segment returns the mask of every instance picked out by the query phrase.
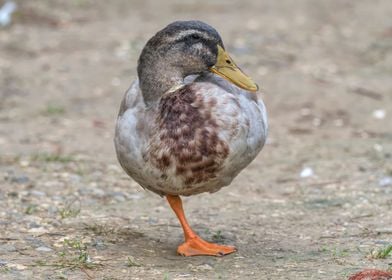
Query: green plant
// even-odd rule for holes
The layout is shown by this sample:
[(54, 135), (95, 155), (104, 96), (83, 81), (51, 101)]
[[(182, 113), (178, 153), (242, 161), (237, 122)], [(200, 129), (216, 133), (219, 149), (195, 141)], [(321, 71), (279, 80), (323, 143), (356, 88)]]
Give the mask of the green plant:
[(30, 215), (34, 213), (37, 209), (37, 205), (33, 204), (30, 204), (26, 207), (25, 214)]
[(89, 231), (92, 231), (94, 234), (102, 236), (108, 236), (108, 235), (116, 233), (116, 229), (115, 228), (105, 224), (99, 224), (96, 223), (92, 224), (84, 224), (84, 228)]
[(47, 261), (39, 260), (35, 262), (34, 266), (49, 266), (59, 268), (78, 269), (76, 268), (83, 269), (92, 269), (102, 265), (99, 263), (93, 262), (89, 254), (87, 249), (87, 245), (78, 239), (65, 239), (63, 242), (63, 249), (58, 254), (59, 259), (54, 261)]
[(77, 239), (65, 239), (63, 242), (63, 250), (59, 253), (60, 261), (56, 264), (62, 267), (75, 268), (83, 268), (92, 269), (98, 265), (92, 261), (88, 253), (87, 249), (87, 245), (81, 241)]
[(47, 106), (42, 112), (43, 115), (50, 116), (61, 115), (65, 113), (65, 108), (63, 106), (59, 105), (52, 104), (48, 104)]
[(222, 234), (220, 230), (219, 230), (213, 234), (212, 237), (212, 241), (215, 242), (220, 243), (218, 242), (222, 242), (226, 239), (225, 238)]
[(65, 204), (64, 208), (59, 209), (59, 213), (61, 218), (63, 219), (68, 218), (75, 217), (80, 214), (81, 210), (81, 205), (80, 200), (79, 200), (75, 198), (76, 199), (74, 199), (70, 201)]
[(392, 244), (389, 245), (383, 248), (379, 249), (374, 249), (370, 251), (369, 257), (373, 259), (384, 259), (388, 257), (390, 255), (392, 255)]

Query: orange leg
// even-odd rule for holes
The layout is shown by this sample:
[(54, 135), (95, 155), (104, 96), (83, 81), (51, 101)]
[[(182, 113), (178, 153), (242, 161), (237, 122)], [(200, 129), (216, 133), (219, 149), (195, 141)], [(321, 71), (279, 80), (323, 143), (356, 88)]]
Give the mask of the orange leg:
[(198, 236), (191, 228), (186, 220), (182, 204), (181, 198), (178, 196), (166, 195), (167, 199), (171, 207), (175, 213), (180, 222), (184, 232), (185, 242), (178, 247), (177, 253), (184, 256), (208, 255), (215, 256), (221, 256), (235, 252), (236, 248), (232, 246), (227, 246), (210, 243), (205, 241)]

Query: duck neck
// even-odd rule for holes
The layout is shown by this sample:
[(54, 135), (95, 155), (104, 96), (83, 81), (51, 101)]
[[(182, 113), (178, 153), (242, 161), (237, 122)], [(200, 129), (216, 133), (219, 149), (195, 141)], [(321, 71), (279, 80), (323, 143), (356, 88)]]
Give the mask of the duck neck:
[(139, 59), (138, 68), (138, 73), (140, 89), (141, 89), (145, 104), (149, 107), (153, 106), (159, 103), (160, 97), (166, 92), (172, 88), (179, 86), (183, 84), (184, 76), (182, 72), (177, 68), (172, 66), (171, 63), (167, 57), (152, 54), (143, 52)]

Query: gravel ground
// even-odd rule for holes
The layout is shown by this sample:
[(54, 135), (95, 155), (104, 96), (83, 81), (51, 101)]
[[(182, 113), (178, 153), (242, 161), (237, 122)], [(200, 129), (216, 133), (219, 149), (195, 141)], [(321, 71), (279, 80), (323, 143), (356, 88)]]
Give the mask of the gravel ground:
[[(10, 26), (0, 28), (0, 279), (298, 279), (347, 279), (349, 275), (366, 268), (392, 269), (392, 253), (387, 250), (392, 243), (392, 4), (390, 0), (365, 1), (289, 1), (145, 1), (39, 0), (35, 1), (17, 1), (18, 7)], [(122, 95), (136, 75), (136, 60), (146, 40), (165, 25), (176, 19), (201, 19), (216, 27), (223, 37), (226, 47), (240, 66), (258, 82), (270, 116), (270, 137), (262, 153), (230, 186), (213, 195), (205, 194), (184, 199), (190, 223), (206, 239), (238, 246), (238, 252), (222, 258), (206, 257), (183, 258), (175, 254), (176, 247), (182, 240), (182, 232), (174, 215), (164, 199), (143, 190), (124, 173), (116, 161), (113, 144), (114, 123)]]

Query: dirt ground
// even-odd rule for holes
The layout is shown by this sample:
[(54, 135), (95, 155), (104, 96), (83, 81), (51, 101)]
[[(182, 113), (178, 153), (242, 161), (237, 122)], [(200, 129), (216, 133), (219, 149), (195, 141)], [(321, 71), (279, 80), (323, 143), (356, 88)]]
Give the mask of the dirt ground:
[[(18, 7), (10, 26), (0, 28), (0, 279), (336, 279), (346, 279), (352, 274), (365, 268), (392, 269), (392, 253), (386, 250), (392, 243), (392, 6), (391, 0), (341, 1), (148, 1), (39, 0), (35, 1), (17, 1)], [(259, 83), (270, 116), (270, 133), (268, 143), (254, 162), (236, 178), (232, 185), (214, 194), (205, 194), (183, 199), (190, 224), (206, 239), (238, 246), (238, 252), (225, 257), (202, 257), (184, 258), (176, 255), (176, 247), (182, 240), (182, 232), (177, 220), (164, 199), (143, 190), (122, 171), (115, 157), (113, 142), (114, 124), (121, 98), (136, 74), (136, 61), (143, 45), (155, 32), (176, 19), (200, 19), (213, 25), (221, 34), (227, 48), (240, 66)]]

